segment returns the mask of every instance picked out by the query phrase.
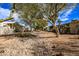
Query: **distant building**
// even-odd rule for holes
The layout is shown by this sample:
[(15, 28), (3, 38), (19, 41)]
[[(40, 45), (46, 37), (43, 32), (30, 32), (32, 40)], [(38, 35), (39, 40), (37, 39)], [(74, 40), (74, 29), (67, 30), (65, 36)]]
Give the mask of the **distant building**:
[(74, 20), (70, 23), (64, 24), (60, 26), (60, 31), (61, 29), (60, 33), (67, 34), (79, 34), (79, 21), (78, 20)]
[[(12, 22), (4, 21), (6, 22), (1, 22), (0, 25), (0, 35), (13, 34), (14, 33), (14, 29), (15, 29), (13, 26), (13, 24), (16, 22)], [(9, 25), (10, 25), (10, 26), (9, 27)]]
[(0, 25), (1, 26), (5, 27), (6, 26), (10, 26), (10, 28), (14, 29), (13, 23), (14, 24), (16, 22), (12, 21), (3, 21), (5, 22), (1, 22)]
[(79, 21), (77, 20), (73, 20), (70, 24), (70, 32), (73, 34), (79, 34)]

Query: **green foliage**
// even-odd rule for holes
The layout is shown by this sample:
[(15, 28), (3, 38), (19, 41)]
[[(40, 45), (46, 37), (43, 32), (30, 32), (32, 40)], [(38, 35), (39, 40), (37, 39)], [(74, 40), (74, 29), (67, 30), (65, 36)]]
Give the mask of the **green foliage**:
[(13, 25), (15, 28), (14, 32), (20, 32), (22, 29), (22, 25), (21, 27), (18, 23), (14, 23), (14, 25)]
[(4, 20), (4, 21), (8, 20), (12, 20), (14, 18), (11, 17), (9, 17)]
[(33, 24), (35, 29), (38, 29), (43, 30), (43, 28), (47, 25), (47, 21), (42, 19), (35, 19), (34, 21), (33, 19)]
[(9, 17), (5, 19), (0, 19), (0, 23), (8, 20), (12, 20), (14, 18), (11, 17)]
[(2, 18), (1, 20), (0, 18), (0, 23), (3, 22)]
[(20, 3), (22, 4), (16, 4), (16, 10), (22, 11), (23, 15), (22, 13), (22, 17), (28, 19), (28, 20), (34, 18), (35, 18), (35, 16), (39, 10), (38, 5), (36, 4), (31, 4), (33, 3), (29, 4), (24, 4)]

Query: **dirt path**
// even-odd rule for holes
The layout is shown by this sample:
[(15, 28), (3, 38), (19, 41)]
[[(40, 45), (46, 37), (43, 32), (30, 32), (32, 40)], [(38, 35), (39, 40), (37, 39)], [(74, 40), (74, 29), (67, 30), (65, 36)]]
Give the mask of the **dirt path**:
[(60, 38), (56, 38), (54, 33), (41, 31), (39, 32), (34, 32), (32, 33), (36, 35), (36, 37), (18, 37), (10, 36), (4, 37), (0, 37), (0, 55), (6, 55), (15, 56), (13, 55), (17, 56), (21, 56), (24, 55), (22, 56), (27, 55), (42, 55), (40, 56), (44, 55), (45, 56), (50, 55), (48, 56), (54, 55), (58, 55), (56, 56), (61, 55), (79, 55), (79, 36), (78, 38), (79, 35), (61, 35)]

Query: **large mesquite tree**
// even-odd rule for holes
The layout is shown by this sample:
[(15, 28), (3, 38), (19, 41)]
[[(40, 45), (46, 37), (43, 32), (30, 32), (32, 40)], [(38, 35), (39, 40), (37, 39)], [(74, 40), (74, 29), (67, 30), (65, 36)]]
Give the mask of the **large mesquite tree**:
[[(72, 8), (67, 5), (69, 4), (61, 3), (49, 3), (45, 4), (47, 3), (40, 3), (42, 4), (38, 3), (34, 4), (36, 3), (32, 4), (34, 3), (30, 4), (26, 3), (28, 4), (23, 3), (25, 4), (19, 4), (15, 3), (17, 4), (13, 4), (13, 8), (16, 8), (16, 10), (22, 11), (22, 15), (21, 16), (27, 20), (30, 20), (30, 23), (32, 23), (31, 20), (33, 20), (35, 18), (46, 18), (52, 21), (53, 25), (53, 29), (54, 28), (56, 32), (56, 36), (59, 37), (59, 31), (57, 25), (56, 27), (56, 22), (58, 18), (59, 15), (58, 15), (60, 11), (67, 9), (68, 9)], [(72, 6), (76, 4), (71, 4)]]
[[(53, 29), (56, 31), (56, 36), (59, 37), (59, 35), (60, 33), (59, 33), (59, 30), (58, 27), (57, 27), (56, 22), (58, 20), (59, 12), (63, 10), (67, 10), (67, 9), (69, 10), (70, 9), (74, 7), (71, 7), (71, 6), (75, 6), (76, 4), (65, 4), (65, 3), (50, 3), (50, 4), (41, 4), (41, 5), (39, 5), (40, 6), (40, 9), (42, 12), (43, 14), (47, 19), (51, 20), (53, 24)], [(70, 6), (70, 5), (72, 5)]]
[(66, 4), (61, 4), (55, 3), (51, 3), (49, 4), (43, 4), (39, 5), (40, 9), (44, 16), (46, 16), (47, 19), (51, 20), (53, 24), (53, 28), (56, 32), (57, 37), (59, 37), (59, 31), (57, 26), (56, 25), (56, 21), (58, 17), (58, 12), (65, 8)]

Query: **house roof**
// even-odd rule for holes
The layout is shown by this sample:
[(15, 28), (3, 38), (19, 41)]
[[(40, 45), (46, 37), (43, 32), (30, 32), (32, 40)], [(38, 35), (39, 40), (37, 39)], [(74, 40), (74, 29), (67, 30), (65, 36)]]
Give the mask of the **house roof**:
[(3, 23), (7, 23), (5, 24), (10, 23), (15, 23), (15, 21), (10, 20), (6, 21), (2, 22)]

